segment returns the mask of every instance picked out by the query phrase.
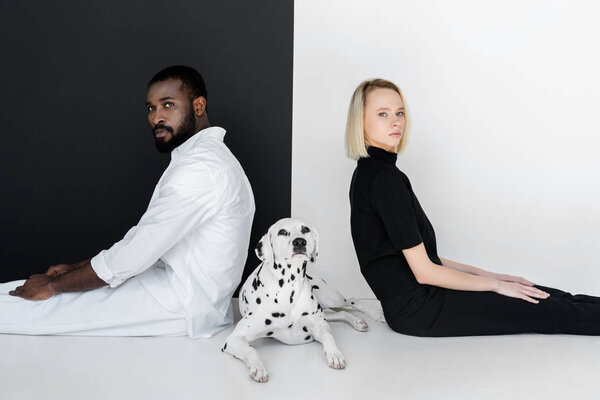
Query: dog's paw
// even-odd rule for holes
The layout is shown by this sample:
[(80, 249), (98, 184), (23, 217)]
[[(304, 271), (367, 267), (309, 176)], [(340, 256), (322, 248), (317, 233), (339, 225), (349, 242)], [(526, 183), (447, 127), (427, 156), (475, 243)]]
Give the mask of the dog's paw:
[(364, 332), (368, 330), (368, 325), (366, 321), (360, 318), (356, 317), (350, 321), (352, 325), (355, 329), (359, 331)]
[(328, 353), (326, 352), (325, 351), (325, 356), (328, 362), (328, 366), (335, 369), (341, 369), (345, 368), (346, 364), (346, 363), (343, 356), (342, 355), (339, 351), (332, 351)]
[(268, 374), (262, 363), (259, 362), (249, 368), (249, 374), (251, 378), (257, 382), (261, 382), (262, 383), (267, 382), (268, 378)]

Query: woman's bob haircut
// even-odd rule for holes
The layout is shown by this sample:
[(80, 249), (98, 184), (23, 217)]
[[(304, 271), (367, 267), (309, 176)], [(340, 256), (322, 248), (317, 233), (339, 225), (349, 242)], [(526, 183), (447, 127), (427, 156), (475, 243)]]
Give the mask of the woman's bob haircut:
[(385, 88), (394, 90), (399, 94), (404, 106), (405, 118), (405, 127), (400, 142), (396, 148), (397, 154), (404, 150), (407, 144), (410, 127), (410, 116), (405, 99), (399, 87), (392, 82), (387, 80), (378, 78), (364, 81), (357, 87), (352, 96), (349, 107), (347, 121), (345, 137), (345, 146), (348, 157), (354, 160), (361, 158), (369, 157), (367, 150), (369, 146), (365, 139), (364, 124), (364, 113), (366, 100), (368, 93), (377, 88)]

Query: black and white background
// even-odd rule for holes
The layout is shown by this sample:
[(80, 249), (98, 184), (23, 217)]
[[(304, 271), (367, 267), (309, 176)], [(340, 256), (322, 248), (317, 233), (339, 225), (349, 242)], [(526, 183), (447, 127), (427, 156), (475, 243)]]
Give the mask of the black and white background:
[(142, 214), (169, 156), (156, 153), (144, 109), (146, 82), (157, 70), (172, 64), (189, 64), (201, 71), (207, 82), (210, 121), (227, 129), (226, 142), (243, 165), (254, 189), (257, 208), (246, 270), (257, 265), (252, 246), (274, 220), (291, 215), (304, 218), (320, 231), (320, 274), (350, 296), (373, 296), (360, 275), (349, 231), (348, 184), (355, 164), (344, 157), (343, 138), (348, 101), (353, 90), (364, 78), (385, 77), (402, 87), (414, 121), (409, 146), (397, 164), (408, 176), (436, 231), (440, 256), (495, 271), (522, 275), (538, 283), (579, 292), (598, 293), (600, 273), (596, 249), (600, 240), (600, 132), (597, 117), (600, 104), (598, 4), (590, 1), (450, 1), (420, 2), (377, 0), (198, 1), (56, 2), (1, 0), (0, 123), (2, 130), (0, 198), (0, 281), (24, 278), (55, 263), (73, 262), (93, 255), (120, 239)]

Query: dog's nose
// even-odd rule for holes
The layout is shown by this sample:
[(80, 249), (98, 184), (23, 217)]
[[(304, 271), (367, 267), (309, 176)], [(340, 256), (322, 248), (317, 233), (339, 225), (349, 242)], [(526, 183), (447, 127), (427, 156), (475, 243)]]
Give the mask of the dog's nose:
[(293, 246), (296, 247), (305, 247), (307, 243), (305, 239), (303, 238), (295, 238), (292, 242)]

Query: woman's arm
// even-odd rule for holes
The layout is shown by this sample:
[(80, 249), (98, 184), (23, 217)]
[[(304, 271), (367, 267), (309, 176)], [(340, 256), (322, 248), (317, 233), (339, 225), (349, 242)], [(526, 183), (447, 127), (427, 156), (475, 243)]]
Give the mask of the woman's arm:
[(458, 271), (474, 275), (482, 276), (486, 277), (493, 278), (488, 271), (479, 268), (449, 260), (440, 257), (440, 261), (441, 260), (444, 267), (447, 267), (452, 269)]
[(498, 281), (492, 278), (485, 277), (465, 271), (457, 270), (450, 268), (445, 268), (434, 263), (430, 260), (427, 254), (423, 243), (412, 248), (403, 250), (402, 251), (415, 277), (420, 284), (426, 284), (458, 290), (483, 291), (495, 291), (498, 287)]
[(515, 282), (523, 284), (529, 286), (534, 286), (534, 283), (522, 277), (514, 276), (506, 274), (499, 274), (475, 267), (468, 265), (445, 259), (440, 257), (442, 264), (446, 267), (459, 271), (466, 273), (508, 282)]
[(507, 296), (522, 299), (534, 303), (538, 303), (538, 301), (532, 298), (547, 298), (548, 294), (536, 288), (519, 283), (502, 281), (489, 277), (476, 275), (434, 264), (427, 255), (423, 242), (418, 245), (402, 251), (415, 277), (420, 284), (426, 284), (455, 290), (478, 291), (492, 291)]

